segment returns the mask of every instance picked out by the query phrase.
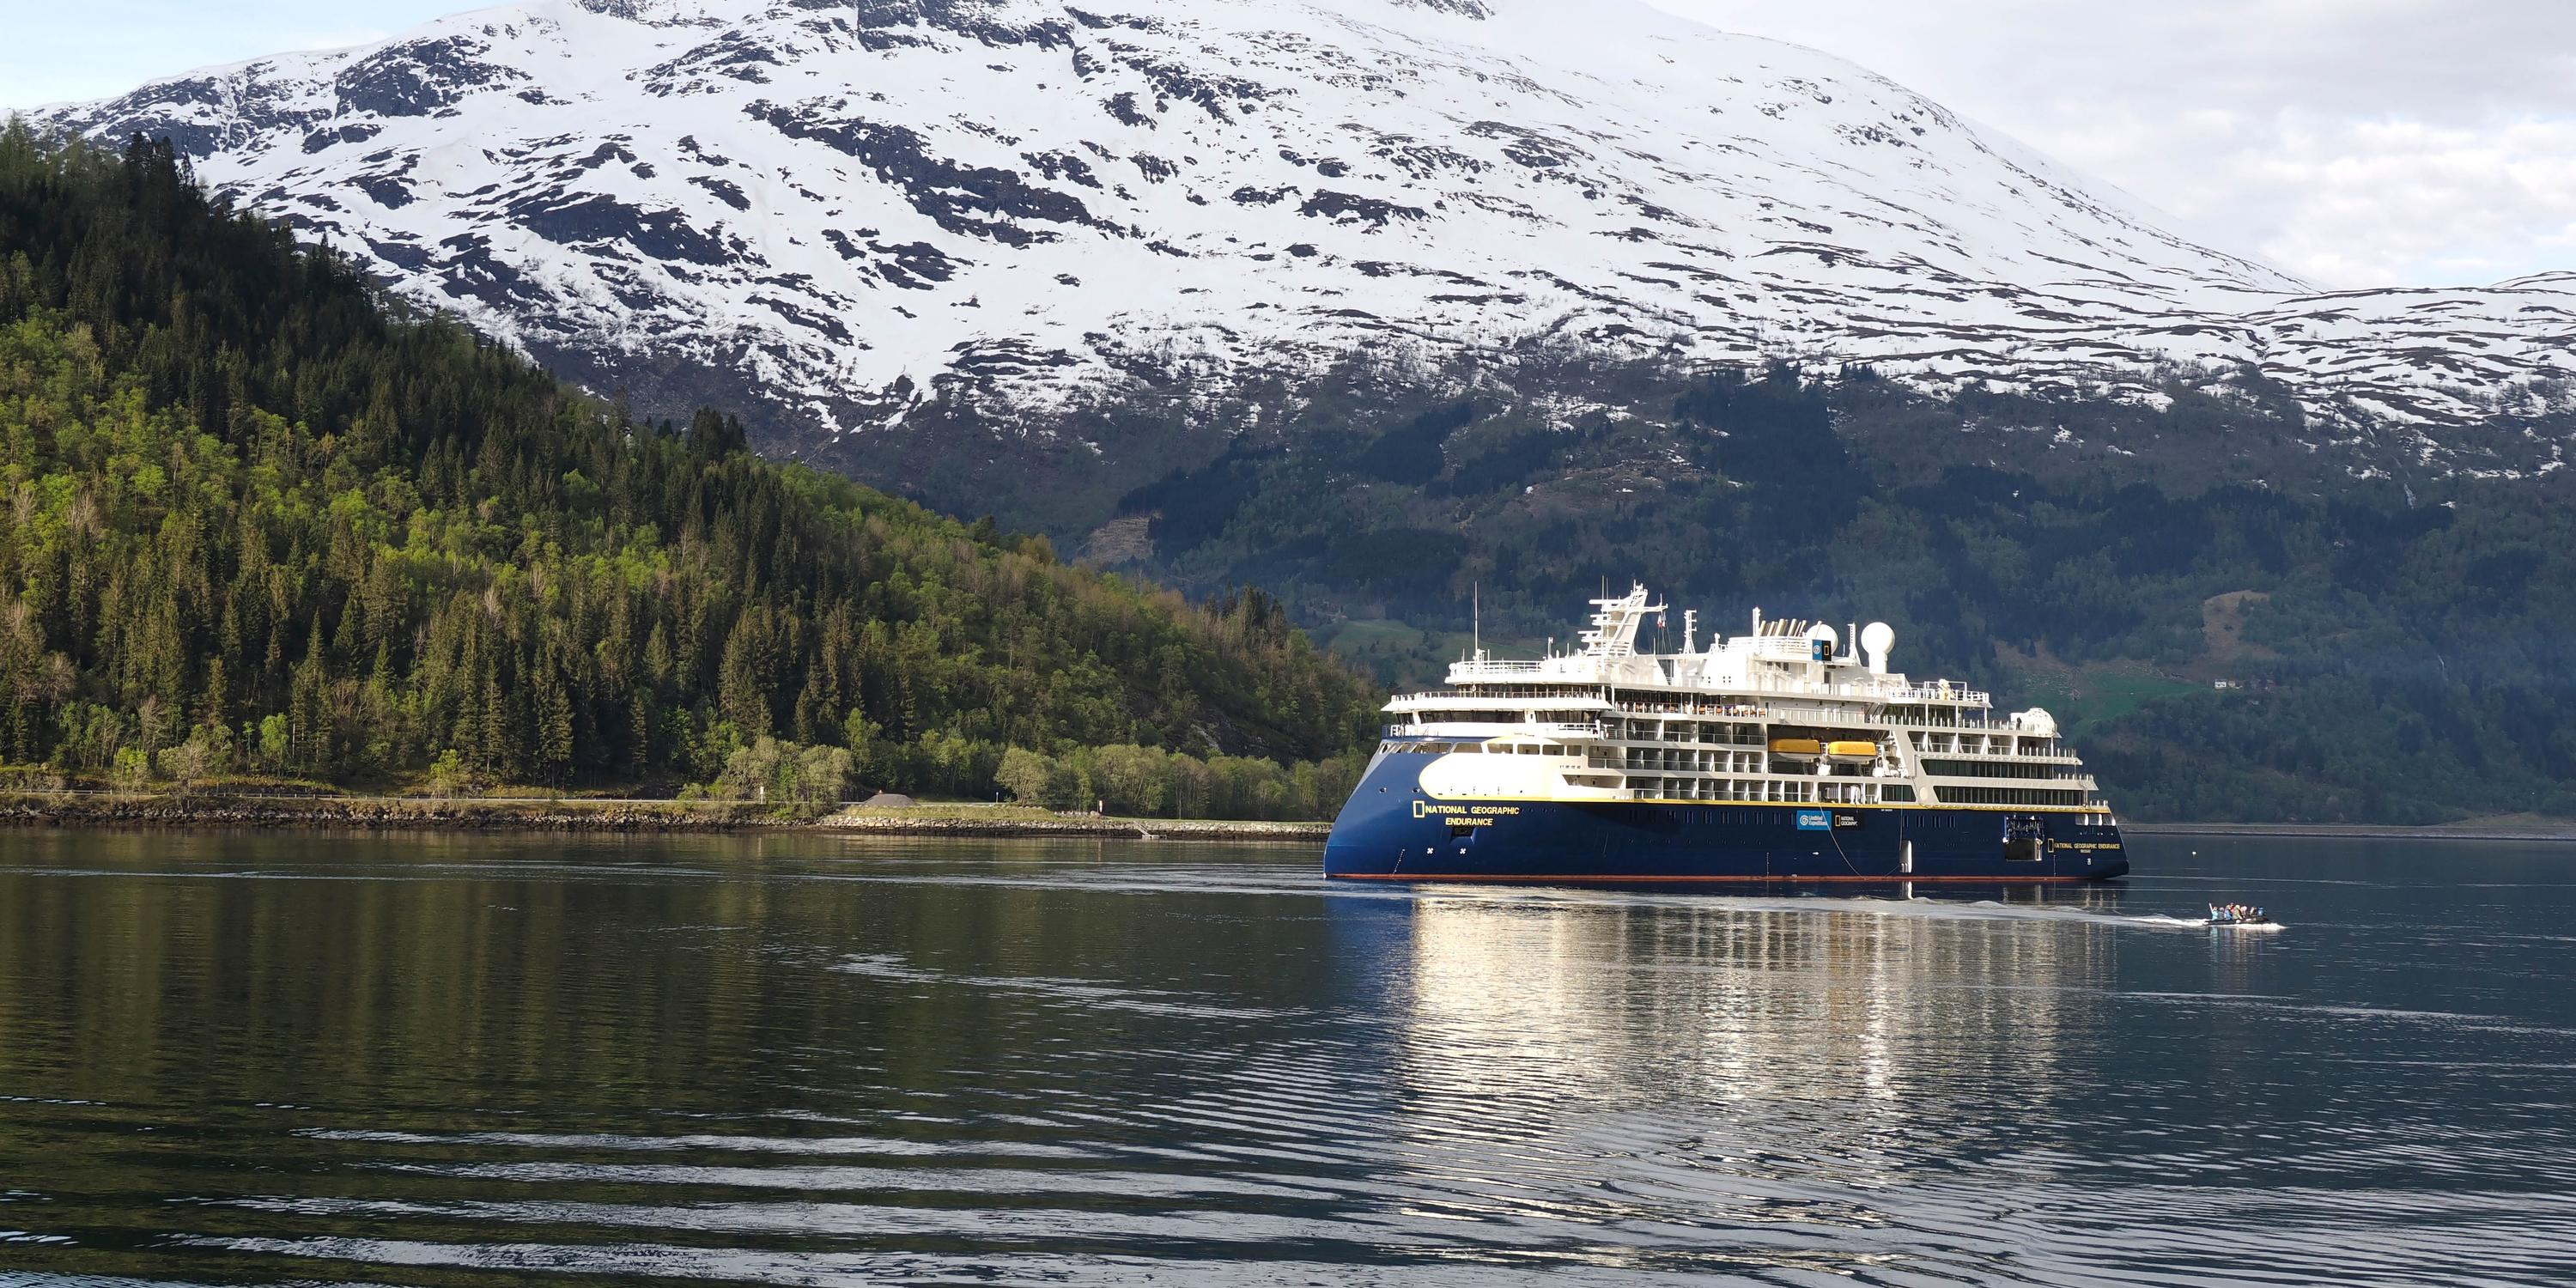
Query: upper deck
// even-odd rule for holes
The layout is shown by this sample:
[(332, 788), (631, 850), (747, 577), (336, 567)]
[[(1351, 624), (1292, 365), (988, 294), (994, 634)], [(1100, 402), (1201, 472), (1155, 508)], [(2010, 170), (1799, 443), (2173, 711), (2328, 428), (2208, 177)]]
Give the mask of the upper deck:
[(1698, 644), (1696, 615), (1684, 613), (1679, 651), (1638, 652), (1635, 641), (1645, 622), (1666, 612), (1640, 589), (1599, 601), (1580, 650), (1506, 662), (1479, 651), (1449, 667), (1447, 688), (1392, 697), (1390, 738), (1464, 757), (1425, 778), (1446, 793), (1576, 799), (1684, 800), (2108, 810), (2050, 714), (2037, 709), (1998, 716), (1986, 692), (1944, 680), (1918, 682), (1886, 666), (1894, 632), (1881, 624), (1844, 632), (1795, 620), (1765, 622), (1756, 611), (1749, 634)]
[(1649, 616), (1662, 620), (1668, 610), (1639, 587), (1619, 598), (1596, 600), (1591, 628), (1581, 636), (1582, 649), (1531, 659), (1494, 659), (1482, 650), (1449, 666), (1446, 690), (1396, 695), (1386, 709), (1399, 714), (1464, 707), (1542, 704), (1555, 710), (1632, 710), (1639, 702), (1669, 701), (1674, 712), (1698, 712), (1710, 704), (1770, 709), (1833, 708), (1839, 716), (1857, 715), (1853, 708), (1893, 709), (1892, 722), (1957, 724), (1991, 708), (1991, 694), (1945, 680), (1917, 682), (1886, 667), (1894, 633), (1881, 623), (1840, 634), (1828, 625), (1753, 616), (1751, 633), (1728, 639), (1713, 632), (1705, 648), (1698, 645), (1696, 613), (1685, 612), (1680, 651), (1640, 654), (1635, 641)]

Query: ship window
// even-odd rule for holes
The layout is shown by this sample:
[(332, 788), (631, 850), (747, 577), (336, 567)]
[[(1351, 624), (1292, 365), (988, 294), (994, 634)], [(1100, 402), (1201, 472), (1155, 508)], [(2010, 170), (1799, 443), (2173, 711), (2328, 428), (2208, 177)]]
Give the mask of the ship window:
[(2078, 776), (2078, 771), (2043, 763), (1994, 763), (1965, 760), (1925, 758), (1922, 765), (1926, 773), (1948, 777), (2043, 779)]
[(2062, 790), (1945, 785), (1935, 785), (1934, 793), (1938, 802), (1955, 804), (2076, 806), (2084, 803), (2084, 792), (2080, 790)]

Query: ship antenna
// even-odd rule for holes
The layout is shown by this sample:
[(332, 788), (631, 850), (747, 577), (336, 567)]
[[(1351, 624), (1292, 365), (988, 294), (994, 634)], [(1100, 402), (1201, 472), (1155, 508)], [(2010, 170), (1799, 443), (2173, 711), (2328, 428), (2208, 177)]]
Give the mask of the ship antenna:
[(1481, 661), (1484, 657), (1481, 641), (1480, 582), (1471, 584), (1471, 639), (1475, 657)]

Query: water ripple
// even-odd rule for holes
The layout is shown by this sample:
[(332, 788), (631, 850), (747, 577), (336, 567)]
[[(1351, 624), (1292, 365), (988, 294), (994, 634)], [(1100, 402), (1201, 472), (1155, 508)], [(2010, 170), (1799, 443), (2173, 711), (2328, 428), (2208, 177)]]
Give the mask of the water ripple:
[(2213, 937), (2166, 912), (2217, 881), (2034, 901), (1686, 897), (1609, 891), (1339, 891), (1270, 851), (1194, 850), (1177, 866), (1100, 862), (1096, 846), (841, 856), (686, 841), (662, 864), (483, 841), (410, 866), (398, 841), (374, 851), (80, 853), (0, 836), (0, 907), (44, 910), (0, 922), (0, 1288), (110, 1288), (240, 1282), (1280, 1283), (2523, 1284), (2576, 1277), (2576, 1004), (2515, 981), (2551, 977), (2576, 890), (2545, 883), (2498, 907), (2495, 850), (2445, 852), (2457, 880), (2315, 879), (2319, 849), (2282, 848), (2275, 869), (2231, 869), (2223, 888), (2296, 887), (2297, 926), (2265, 941)]

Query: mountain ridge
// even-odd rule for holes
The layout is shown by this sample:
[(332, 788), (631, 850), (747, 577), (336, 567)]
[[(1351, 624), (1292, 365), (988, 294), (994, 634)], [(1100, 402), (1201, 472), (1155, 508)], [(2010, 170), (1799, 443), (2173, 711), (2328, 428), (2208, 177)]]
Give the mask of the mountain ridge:
[[(1391, 348), (1509, 362), (1532, 347), (1573, 345), (1624, 357), (1874, 366), (1922, 387), (2091, 388), (2152, 404), (2176, 381), (2217, 388), (2250, 373), (2290, 391), (2326, 445), (2363, 427), (2415, 426), (2427, 468), (2444, 468), (2441, 424), (2568, 402), (2576, 279), (2544, 274), (2485, 289), (2319, 292), (2258, 262), (2191, 244), (2059, 165), (1875, 74), (1800, 46), (1714, 32), (1633, 3), (1565, 11), (1519, 0), (1183, 0), (1151, 6), (956, 0), (819, 5), (738, 0), (542, 0), (454, 15), (368, 47), (250, 60), (43, 117), (91, 136), (166, 135), (215, 187), (334, 241), (408, 297), (452, 309), (597, 389), (625, 389), (650, 409), (755, 396), (769, 407), (765, 450), (841, 463), (879, 434), (963, 402), (1040, 439), (1067, 434), (1063, 414), (1180, 387), (1201, 398), (1303, 384), (1351, 355)], [(1064, 449), (1114, 455), (1123, 445), (1083, 440)]]

